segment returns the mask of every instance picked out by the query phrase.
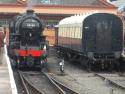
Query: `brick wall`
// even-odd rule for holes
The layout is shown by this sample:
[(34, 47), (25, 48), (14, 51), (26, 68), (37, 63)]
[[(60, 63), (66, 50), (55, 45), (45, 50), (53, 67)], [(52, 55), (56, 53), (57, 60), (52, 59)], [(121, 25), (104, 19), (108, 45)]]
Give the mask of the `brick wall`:
[(54, 45), (55, 43), (55, 29), (53, 28), (45, 28), (44, 33), (43, 31), (43, 36), (44, 34), (49, 42), (49, 45)]

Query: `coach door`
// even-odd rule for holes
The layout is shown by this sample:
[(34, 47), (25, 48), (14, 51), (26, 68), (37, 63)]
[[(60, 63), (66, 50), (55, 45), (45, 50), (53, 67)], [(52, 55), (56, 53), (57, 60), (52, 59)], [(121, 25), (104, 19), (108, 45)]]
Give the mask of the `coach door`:
[(96, 19), (95, 25), (96, 31), (96, 52), (110, 52), (111, 51), (112, 43), (112, 22), (109, 21), (105, 19), (98, 17), (101, 19)]
[(112, 23), (109, 17), (110, 16), (102, 13), (101, 14), (97, 13), (98, 14), (94, 14), (87, 17), (84, 21), (83, 28), (84, 26), (84, 36), (83, 34), (84, 40), (84, 44), (85, 42), (84, 46), (86, 50), (87, 51), (100, 53), (103, 52), (108, 52), (112, 50)]

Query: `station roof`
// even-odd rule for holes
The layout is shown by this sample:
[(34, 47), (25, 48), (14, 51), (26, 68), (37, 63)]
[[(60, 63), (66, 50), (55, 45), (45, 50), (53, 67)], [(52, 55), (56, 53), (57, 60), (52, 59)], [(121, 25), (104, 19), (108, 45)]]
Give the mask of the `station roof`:
[(109, 13), (110, 12), (116, 14), (117, 12), (117, 7), (109, 3), (105, 0), (0, 0), (0, 14), (9, 13), (18, 13), (16, 14), (20, 13), (24, 13), (27, 9), (33, 9), (35, 12), (36, 13), (43, 15), (43, 14), (48, 15), (48, 14), (55, 15), (72, 15), (76, 14), (85, 13), (89, 11), (93, 11), (97, 10), (96, 11)]
[(4, 4), (11, 3), (18, 3), (18, 1), (16, 0), (0, 0), (0, 4)]
[(20, 4), (18, 3), (23, 4), (28, 4), (26, 3), (37, 5), (65, 5), (63, 6), (68, 5), (71, 6), (69, 5), (76, 6), (74, 5), (79, 6), (104, 6), (113, 7), (113, 5), (106, 2), (106, 0), (0, 0), (0, 4)]

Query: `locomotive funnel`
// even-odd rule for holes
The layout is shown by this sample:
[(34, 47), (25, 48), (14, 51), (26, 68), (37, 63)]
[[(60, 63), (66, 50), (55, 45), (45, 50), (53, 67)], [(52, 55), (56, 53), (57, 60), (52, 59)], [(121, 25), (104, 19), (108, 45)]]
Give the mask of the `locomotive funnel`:
[(34, 12), (34, 10), (30, 9), (29, 9), (25, 12), (28, 14), (33, 14)]

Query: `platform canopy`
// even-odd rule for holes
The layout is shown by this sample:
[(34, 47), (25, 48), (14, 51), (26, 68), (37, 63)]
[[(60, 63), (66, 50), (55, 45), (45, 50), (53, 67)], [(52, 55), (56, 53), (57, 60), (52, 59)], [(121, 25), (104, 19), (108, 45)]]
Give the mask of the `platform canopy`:
[(114, 6), (106, 2), (106, 0), (0, 0), (0, 4), (16, 4), (20, 3), (25, 4), (40, 5), (42, 4), (43, 5), (71, 5), (76, 6), (74, 5), (79, 6), (94, 6), (96, 5), (100, 6), (98, 5), (105, 6)]
[(47, 23), (56, 23), (60, 20), (66, 17), (67, 17), (78, 14), (88, 13), (88, 11), (90, 12), (94, 12), (94, 11), (110, 13), (117, 14), (117, 7), (107, 2), (105, 1), (107, 0), (0, 0), (0, 19), (7, 19), (7, 20), (14, 17), (16, 15), (21, 13), (25, 13), (27, 9), (33, 9), (39, 16), (41, 18), (48, 21)]

